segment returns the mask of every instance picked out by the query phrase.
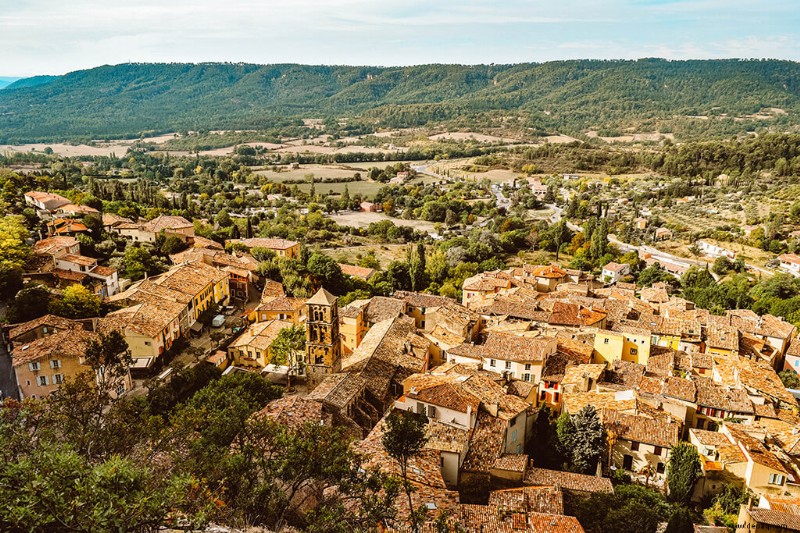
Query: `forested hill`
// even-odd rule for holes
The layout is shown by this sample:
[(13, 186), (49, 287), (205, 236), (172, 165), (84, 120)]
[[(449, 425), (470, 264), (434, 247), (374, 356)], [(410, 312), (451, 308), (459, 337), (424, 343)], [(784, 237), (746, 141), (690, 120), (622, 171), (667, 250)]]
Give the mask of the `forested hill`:
[(431, 123), (498, 124), (502, 117), (523, 116), (522, 127), (534, 130), (576, 134), (594, 130), (604, 134), (624, 133), (628, 130), (671, 132), (688, 138), (699, 134), (726, 135), (768, 126), (784, 130), (800, 124), (800, 63), (774, 60), (739, 60), (671, 61), (652, 59), (633, 61), (575, 61), (506, 65), (428, 65), (396, 68), (330, 66), (227, 64), (126, 64), (96, 68), (56, 77), (40, 77), (18, 81), (0, 92), (0, 143), (27, 141), (135, 136), (141, 133), (212, 129), (267, 129), (296, 118), (352, 118), (367, 123), (391, 127), (417, 126)]

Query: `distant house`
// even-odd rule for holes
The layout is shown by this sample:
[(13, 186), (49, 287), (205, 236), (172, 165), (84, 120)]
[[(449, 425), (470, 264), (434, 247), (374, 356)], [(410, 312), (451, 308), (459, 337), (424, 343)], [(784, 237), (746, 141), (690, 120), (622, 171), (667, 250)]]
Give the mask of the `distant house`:
[(728, 249), (705, 240), (698, 240), (695, 244), (702, 254), (711, 258), (726, 257), (731, 260), (735, 259), (736, 254)]
[(778, 257), (780, 263), (779, 268), (784, 271), (791, 274), (796, 277), (800, 275), (800, 256), (796, 254), (783, 254)]
[(647, 219), (640, 217), (635, 220), (636, 227), (641, 230), (645, 229), (647, 226)]
[(42, 219), (49, 219), (59, 207), (70, 204), (69, 200), (59, 195), (45, 192), (35, 191), (31, 191), (24, 194), (25, 204), (34, 207), (37, 211), (37, 215)]
[(610, 262), (603, 267), (602, 276), (603, 281), (609, 284), (614, 284), (620, 280), (624, 276), (630, 273), (630, 265), (623, 263)]
[(376, 272), (376, 270), (371, 268), (362, 267), (341, 263), (338, 264), (341, 269), (343, 274), (361, 279), (367, 282)]
[(256, 248), (265, 248), (274, 251), (278, 257), (282, 257), (292, 259), (299, 257), (301, 248), (300, 243), (291, 240), (275, 238), (247, 238), (243, 239), (232, 239), (226, 242), (233, 243), (240, 243), (244, 245), (249, 249)]
[(360, 207), (361, 211), (368, 212), (382, 212), (382, 206), (380, 203), (376, 203), (365, 201), (360, 203)]
[(119, 223), (112, 227), (111, 230), (116, 232), (123, 237), (127, 238), (135, 242), (155, 242), (158, 236), (163, 233), (166, 236), (175, 236), (185, 242), (192, 242), (194, 237), (194, 227), (193, 223), (180, 216), (161, 215), (147, 222)]
[(673, 238), (673, 232), (667, 228), (662, 227), (655, 230), (655, 240), (659, 241), (664, 240), (668, 240)]
[(544, 199), (548, 192), (548, 187), (540, 182), (538, 179), (532, 178), (528, 178), (528, 186), (531, 192), (537, 199), (542, 200)]

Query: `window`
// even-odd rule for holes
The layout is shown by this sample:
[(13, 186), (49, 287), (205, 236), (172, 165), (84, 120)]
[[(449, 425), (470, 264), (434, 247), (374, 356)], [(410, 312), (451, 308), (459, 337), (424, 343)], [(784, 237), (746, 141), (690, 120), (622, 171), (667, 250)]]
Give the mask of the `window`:
[(639, 442), (634, 441), (632, 442), (631, 443), (631, 450), (634, 451), (639, 451)]
[(419, 402), (417, 402), (417, 413), (420, 414), (424, 414), (425, 412), (425, 406), (423, 403)]
[(659, 462), (656, 469), (657, 473), (662, 474), (665, 472), (665, 467), (664, 463)]
[(608, 338), (604, 338), (604, 344), (608, 344), (609, 343), (609, 339)]
[(524, 367), (524, 368), (526, 371), (531, 370), (531, 365), (530, 363), (526, 363)]
[(532, 381), (531, 380), (531, 376), (530, 373), (524, 373), (522, 377), (523, 381), (528, 382)]
[(58, 369), (61, 367), (60, 360), (51, 360), (50, 363), (50, 368), (54, 369)]
[(496, 360), (492, 359), (490, 359), (490, 365), (491, 367), (495, 367), (496, 365)]
[(144, 342), (145, 346), (151, 346), (151, 341), (146, 341)]
[(37, 378), (37, 382), (39, 386), (44, 386), (48, 385), (48, 380), (47, 376), (40, 376)]
[(510, 361), (506, 361), (505, 364), (505, 369), (511, 369), (511, 363)]
[(38, 371), (40, 370), (40, 366), (39, 362), (33, 362), (29, 363), (29, 369), (32, 371)]
[(623, 460), (623, 469), (628, 471), (632, 470), (633, 461), (633, 457), (630, 455), (624, 455)]
[(125, 385), (123, 384), (121, 384), (117, 387), (116, 392), (117, 396), (122, 396), (125, 392)]
[(540, 401), (545, 401), (546, 397), (546, 393), (545, 391), (541, 391), (540, 396)]
[(427, 416), (430, 418), (435, 418), (436, 414), (436, 408), (437, 407), (431, 405), (427, 406)]
[(654, 454), (657, 456), (661, 456), (662, 454), (662, 447), (658, 446), (654, 446)]
[(631, 355), (637, 355), (638, 351), (636, 348), (631, 348), (630, 351)]
[(512, 431), (511, 436), (511, 441), (514, 442), (517, 440), (517, 431), (516, 429)]
[[(511, 419), (509, 424), (510, 426), (514, 426), (516, 424), (517, 418), (516, 416)], [(515, 440), (517, 439), (513, 439), (511, 440)]]
[(784, 480), (784, 476), (779, 474), (774, 474), (774, 473), (769, 475), (769, 484), (776, 485), (783, 485)]
[(561, 393), (555, 392), (554, 395), (554, 403), (558, 403), (559, 402), (560, 394)]
[(63, 375), (59, 374), (55, 374), (54, 376), (53, 374), (53, 383), (55, 384), (59, 384), (59, 385), (63, 383)]

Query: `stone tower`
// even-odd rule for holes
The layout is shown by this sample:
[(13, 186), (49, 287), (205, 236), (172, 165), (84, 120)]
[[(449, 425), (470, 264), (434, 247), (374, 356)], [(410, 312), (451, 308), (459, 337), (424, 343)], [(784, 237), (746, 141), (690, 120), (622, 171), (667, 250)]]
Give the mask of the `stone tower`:
[(306, 343), (307, 382), (309, 390), (317, 386), (326, 375), (341, 371), (341, 344), (339, 334), (339, 324), (337, 298), (322, 287), (312, 298), (307, 301)]

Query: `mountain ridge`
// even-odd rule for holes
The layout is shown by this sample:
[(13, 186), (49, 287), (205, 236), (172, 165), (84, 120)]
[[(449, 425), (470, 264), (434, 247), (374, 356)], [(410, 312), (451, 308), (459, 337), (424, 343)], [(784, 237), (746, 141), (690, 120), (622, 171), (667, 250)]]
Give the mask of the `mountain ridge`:
[[(404, 127), (437, 124), (468, 124), (472, 119), (501, 124), (505, 115), (520, 117), (514, 126), (534, 132), (556, 131), (578, 134), (588, 131), (673, 131), (689, 136), (707, 130), (719, 137), (765, 127), (789, 129), (800, 126), (800, 63), (781, 60), (640, 60), (578, 60), (537, 63), (473, 65), (438, 64), (395, 67), (228, 63), (130, 63), (102, 66), (54, 77), (44, 76), (22, 79), (0, 91), (0, 143), (138, 136), (142, 133), (213, 129), (268, 129), (302, 118), (344, 118), (384, 127)], [(763, 109), (780, 109), (775, 116), (757, 118)], [(706, 117), (702, 122), (689, 118)]]

